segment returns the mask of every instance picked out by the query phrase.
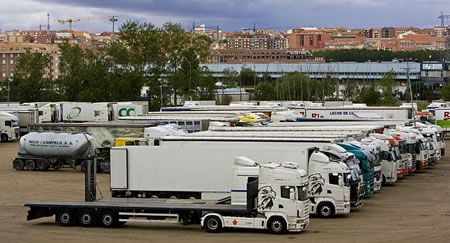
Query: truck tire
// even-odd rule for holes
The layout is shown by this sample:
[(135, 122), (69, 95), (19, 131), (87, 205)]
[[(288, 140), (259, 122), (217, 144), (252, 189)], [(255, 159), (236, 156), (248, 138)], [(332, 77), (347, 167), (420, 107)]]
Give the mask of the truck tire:
[(34, 161), (30, 159), (25, 161), (25, 165), (24, 170), (31, 171), (37, 170), (36, 169), (36, 165), (35, 161)]
[(274, 234), (281, 234), (285, 233), (287, 229), (287, 225), (285, 221), (282, 217), (276, 217), (276, 216), (270, 218), (267, 224), (267, 227), (270, 232)]
[(333, 205), (331, 203), (327, 202), (323, 202), (322, 204), (321, 202), (317, 208), (317, 212), (320, 217), (327, 218), (333, 217), (335, 214), (335, 209)]
[(74, 216), (72, 211), (65, 209), (61, 210), (56, 214), (56, 223), (62, 226), (70, 226), (75, 224), (75, 221)]
[(49, 168), (49, 164), (47, 160), (43, 159), (39, 160), (37, 162), (37, 169), (41, 171), (47, 171)]
[(4, 134), (2, 134), (1, 137), (1, 142), (8, 142), (9, 138), (8, 140), (8, 135)]
[(15, 171), (23, 171), (25, 166), (25, 164), (23, 160), (21, 159), (15, 159), (13, 162), (13, 168), (17, 170)]
[(54, 168), (52, 169), (59, 170), (61, 168), (61, 164), (62, 164), (60, 160), (58, 160), (54, 162), (52, 166)]
[(102, 213), (101, 212), (100, 223), (103, 227), (109, 228), (116, 227), (120, 225), (119, 222), (119, 218), (118, 214), (112, 211), (107, 210)]
[(212, 233), (217, 233), (221, 231), (222, 231), (222, 224), (220, 218), (216, 216), (208, 216), (205, 220), (204, 225), (205, 226), (203, 226), (206, 231)]
[(78, 217), (78, 221), (81, 226), (86, 227), (90, 227), (96, 224), (97, 219), (97, 215), (91, 210), (81, 210)]

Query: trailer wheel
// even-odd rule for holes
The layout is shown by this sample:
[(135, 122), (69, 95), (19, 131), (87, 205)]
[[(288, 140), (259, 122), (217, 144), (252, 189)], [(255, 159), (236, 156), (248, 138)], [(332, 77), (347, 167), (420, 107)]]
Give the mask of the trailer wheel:
[(53, 169), (58, 170), (61, 168), (61, 162), (62, 161), (58, 160), (57, 161), (53, 163), (53, 166), (52, 164)]
[(333, 217), (335, 213), (335, 209), (333, 205), (332, 204), (328, 202), (323, 202), (325, 203), (320, 203), (317, 209), (319, 215), (324, 218), (328, 218)]
[(96, 215), (93, 211), (89, 210), (82, 210), (79, 214), (79, 218), (78, 218), (80, 225), (84, 227), (88, 227), (92, 226), (96, 224)]
[(38, 160), (37, 163), (37, 169), (41, 171), (47, 171), (49, 167), (49, 162), (48, 164), (47, 160), (41, 159), (42, 160)]
[(17, 170), (17, 171), (21, 171), (24, 170), (25, 164), (23, 160), (21, 159), (15, 159), (13, 163), (13, 168)]
[(30, 159), (25, 161), (25, 165), (24, 169), (29, 171), (33, 171), (36, 170), (36, 163), (32, 160)]
[(270, 232), (276, 234), (281, 234), (285, 233), (287, 228), (285, 220), (281, 217), (274, 217), (270, 218), (267, 225)]
[(216, 216), (209, 216), (205, 219), (204, 226), (205, 230), (208, 232), (213, 233), (217, 233), (221, 231), (222, 229), (222, 224), (220, 219)]
[(115, 227), (119, 225), (119, 218), (117, 213), (110, 211), (106, 211), (101, 214), (100, 222), (103, 227), (112, 228), (110, 227)]
[(56, 221), (59, 225), (64, 226), (70, 226), (74, 224), (75, 222), (74, 218), (73, 217), (73, 212), (69, 210), (60, 210), (56, 215)]

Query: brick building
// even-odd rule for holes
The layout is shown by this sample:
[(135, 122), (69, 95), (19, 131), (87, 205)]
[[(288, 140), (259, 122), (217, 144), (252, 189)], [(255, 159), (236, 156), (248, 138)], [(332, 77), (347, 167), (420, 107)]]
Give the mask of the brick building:
[(9, 79), (12, 79), (19, 57), (28, 50), (32, 52), (39, 52), (48, 54), (50, 57), (50, 63), (46, 71), (46, 76), (56, 80), (59, 74), (58, 66), (59, 64), (59, 58), (58, 49), (56, 45), (41, 44), (27, 43), (0, 43), (0, 81), (5, 81)]
[(287, 31), (287, 48), (291, 50), (317, 50), (325, 48), (325, 47), (330, 35), (330, 31), (326, 30), (314, 28), (304, 28), (300, 29), (291, 29)]

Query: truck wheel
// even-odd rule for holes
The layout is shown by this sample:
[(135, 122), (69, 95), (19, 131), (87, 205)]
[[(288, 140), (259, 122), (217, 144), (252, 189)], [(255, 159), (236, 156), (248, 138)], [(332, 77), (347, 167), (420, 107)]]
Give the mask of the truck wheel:
[(79, 221), (80, 225), (84, 227), (88, 227), (92, 226), (96, 224), (96, 218), (97, 218), (94, 212), (90, 210), (82, 210), (79, 215)]
[(333, 216), (334, 216), (335, 212), (334, 206), (330, 203), (326, 202), (319, 204), (319, 205), (317, 209), (319, 215), (324, 218), (329, 218)]
[(281, 234), (285, 233), (287, 228), (286, 223), (284, 219), (280, 217), (273, 217), (271, 218), (270, 218), (267, 225), (270, 232), (276, 234)]
[(20, 171), (24, 170), (25, 164), (23, 160), (19, 159), (15, 159), (13, 163), (13, 168), (17, 170), (18, 171)]
[(204, 226), (204, 227), (207, 232), (214, 233), (220, 232), (222, 229), (222, 224), (220, 219), (216, 216), (209, 216), (205, 219)]
[(25, 163), (25, 165), (24, 169), (29, 171), (33, 171), (36, 170), (36, 165), (34, 161), (32, 160), (26, 160)]
[(64, 226), (69, 226), (73, 225), (75, 221), (73, 217), (73, 213), (71, 211), (67, 210), (62, 210), (56, 214), (56, 221), (59, 225)]
[(111, 211), (106, 211), (101, 214), (100, 222), (103, 227), (111, 228), (119, 225), (119, 219), (118, 214)]
[(37, 163), (37, 169), (41, 171), (47, 171), (49, 167), (49, 165), (47, 161), (43, 159), (42, 160), (38, 160)]
[(1, 142), (8, 142), (8, 135), (4, 134), (2, 134), (1, 137)]

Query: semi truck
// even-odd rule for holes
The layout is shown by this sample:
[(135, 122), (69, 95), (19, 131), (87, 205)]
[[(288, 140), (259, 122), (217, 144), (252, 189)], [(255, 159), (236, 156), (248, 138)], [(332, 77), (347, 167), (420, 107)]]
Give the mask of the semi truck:
[[(157, 199), (139, 198), (135, 199), (117, 198), (97, 200), (95, 196), (87, 197), (88, 201), (70, 202), (31, 202), (24, 205), (29, 208), (27, 220), (32, 220), (55, 215), (56, 222), (63, 226), (67, 226), (76, 224), (87, 227), (98, 225), (105, 227), (113, 227), (129, 222), (166, 218), (175, 218), (176, 222), (189, 223), (199, 223), (205, 231), (215, 233), (220, 232), (225, 228), (266, 229), (273, 233), (278, 234), (303, 231), (309, 223), (308, 177), (306, 172), (288, 163), (283, 164), (276, 163), (258, 164), (250, 159), (243, 157), (237, 157), (233, 166), (230, 160), (226, 165), (229, 179), (227, 187), (234, 189), (229, 193), (231, 197), (224, 200), (166, 199)], [(113, 148), (111, 155), (114, 162), (118, 156), (118, 161), (123, 162), (122, 159), (127, 156), (126, 149)], [(95, 172), (93, 172), (94, 179), (88, 180), (86, 195), (96, 195), (95, 188)], [(117, 169), (121, 170), (122, 166), (111, 168), (113, 173)], [(216, 178), (212, 178), (209, 183), (216, 184)], [(173, 174), (169, 173), (164, 175), (171, 178)], [(339, 183), (343, 183), (341, 178)]]
[(364, 186), (365, 184), (364, 196), (369, 199), (372, 195), (374, 190), (374, 173), (372, 165), (370, 164), (366, 154), (357, 147), (349, 143), (338, 143), (339, 147), (340, 146), (349, 152), (353, 153), (358, 160), (360, 161), (359, 165), (361, 170), (363, 174)]
[(29, 126), (30, 124), (38, 122), (38, 108), (21, 105), (16, 105), (18, 106), (4, 107), (0, 107), (0, 112), (6, 112), (12, 114), (18, 118), (15, 121), (19, 122), (18, 123), (20, 135), (24, 135), (29, 132)]
[(0, 111), (0, 138), (1, 142), (7, 142), (16, 140), (20, 138), (19, 129), (18, 118), (15, 116), (7, 112)]
[[(254, 158), (261, 162), (272, 161), (276, 158), (282, 161), (289, 161), (314, 174), (310, 174), (311, 184), (311, 213), (320, 215), (324, 217), (331, 217), (337, 214), (348, 214), (350, 209), (349, 169), (342, 161), (330, 161), (330, 158), (318, 152), (314, 153), (316, 149), (313, 145), (315, 139), (238, 137), (173, 137), (161, 138), (159, 145), (152, 147), (130, 147), (127, 151), (127, 163), (112, 161), (113, 167), (116, 163), (123, 168), (111, 171), (112, 184), (122, 180), (119, 185), (111, 184), (113, 197), (128, 197), (189, 198), (216, 199), (228, 196), (230, 177), (225, 173), (229, 159), (238, 155), (242, 155)], [(164, 176), (164, 171), (174, 171), (174, 178)], [(339, 176), (344, 178), (345, 184), (336, 184)], [(213, 178), (223, 180), (213, 184), (207, 182)], [(168, 194), (168, 184), (172, 187), (171, 194)], [(320, 144), (330, 144), (321, 139)], [(214, 156), (215, 161), (213, 165), (210, 156)], [(134, 162), (141, 166), (131, 166)], [(164, 190), (158, 187), (164, 184)], [(138, 171), (132, 169), (141, 167)], [(144, 160), (140, 158), (154, 158)], [(207, 167), (207, 174), (203, 173)]]
[(374, 144), (378, 145), (380, 149), (381, 169), (381, 178), (382, 184), (389, 183), (393, 183), (397, 182), (397, 174), (398, 162), (396, 159), (396, 157), (389, 139), (393, 140), (391, 137), (383, 134), (377, 134), (379, 138), (381, 135), (385, 139), (380, 139), (373, 136), (368, 137), (368, 138), (361, 141), (364, 144)]
[(74, 134), (68, 133), (51, 133), (47, 132), (41, 133), (31, 132), (21, 138), (19, 147), (18, 156), (12, 161), (13, 168), (19, 171), (25, 170), (32, 171), (46, 171), (50, 169), (71, 168), (75, 168), (79, 166), (83, 169), (87, 160), (95, 158), (98, 160), (97, 167), (97, 171), (102, 171), (109, 170), (109, 150), (114, 144), (114, 140), (108, 139), (101, 140), (98, 136), (94, 136), (83, 133)]

